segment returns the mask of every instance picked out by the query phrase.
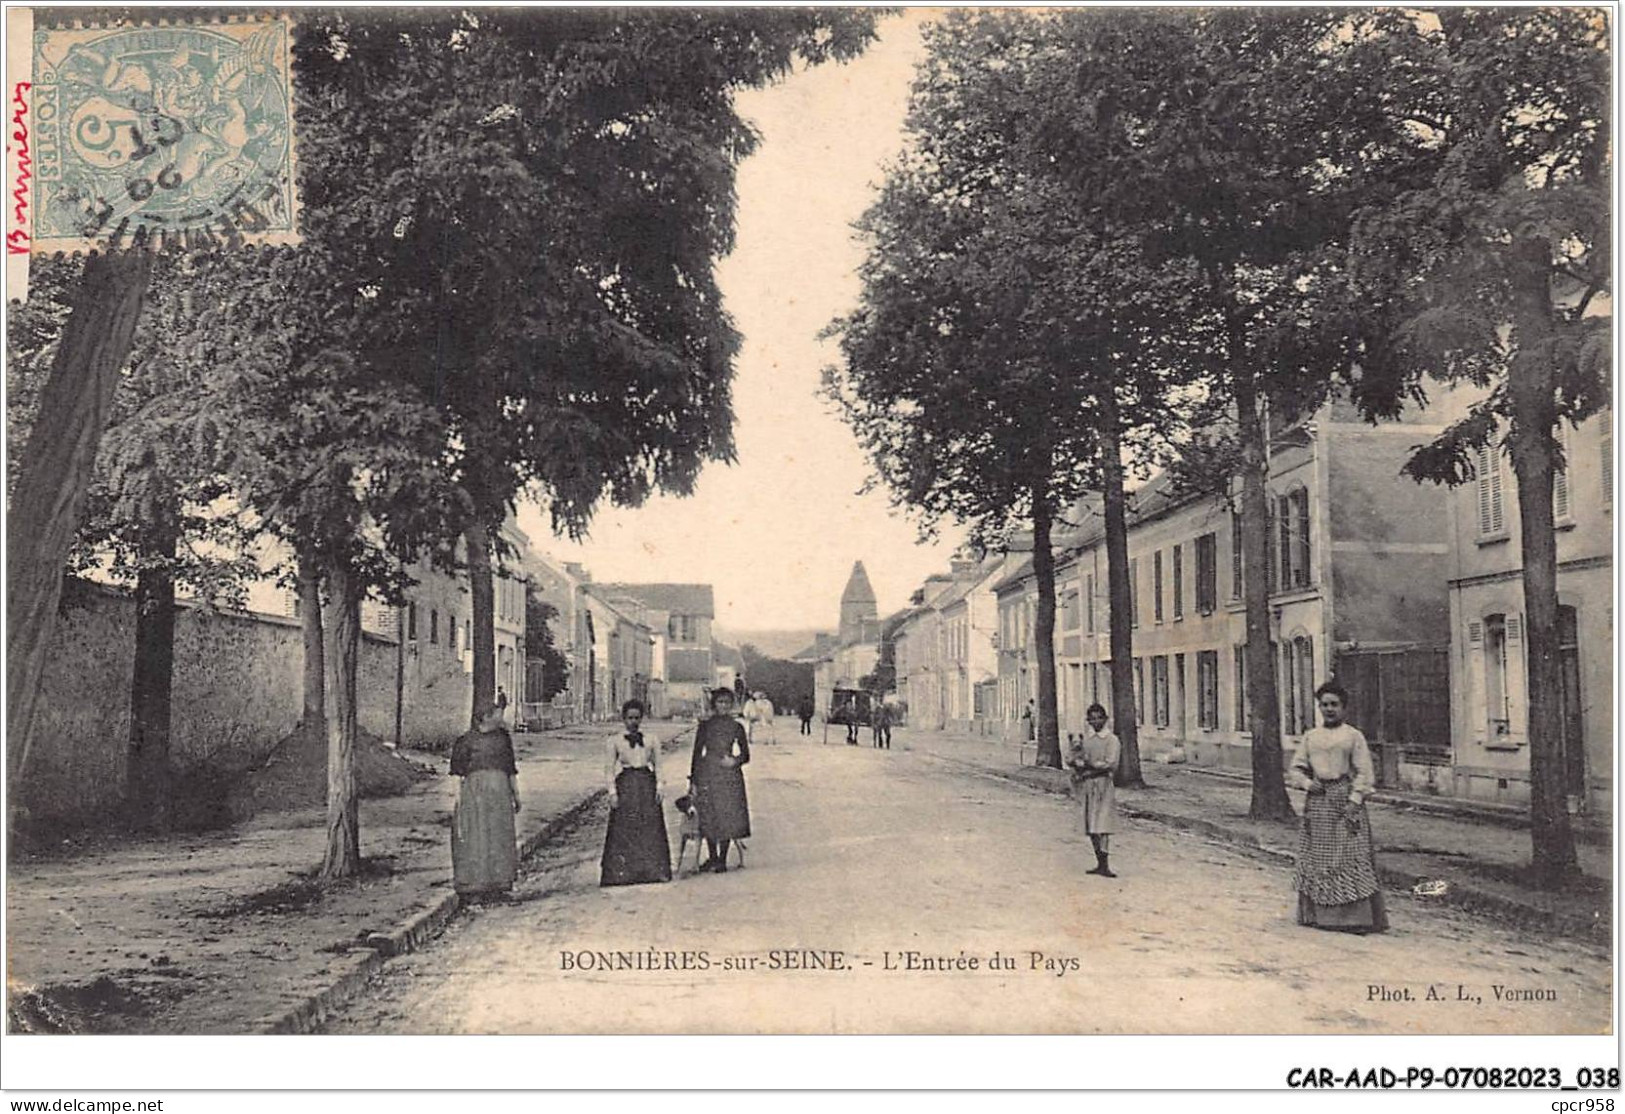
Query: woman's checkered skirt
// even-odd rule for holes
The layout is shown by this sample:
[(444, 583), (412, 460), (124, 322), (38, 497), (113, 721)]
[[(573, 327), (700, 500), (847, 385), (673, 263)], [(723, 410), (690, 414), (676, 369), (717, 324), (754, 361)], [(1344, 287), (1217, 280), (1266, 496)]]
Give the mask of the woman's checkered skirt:
[(1302, 822), (1299, 850), (1294, 877), (1294, 888), (1319, 906), (1348, 905), (1380, 892), (1380, 885), (1376, 876), (1369, 818), (1363, 803), (1359, 807), (1361, 822), (1357, 831), (1350, 832), (1344, 816), (1351, 788), (1348, 778), (1323, 783), (1326, 792), (1307, 796)]

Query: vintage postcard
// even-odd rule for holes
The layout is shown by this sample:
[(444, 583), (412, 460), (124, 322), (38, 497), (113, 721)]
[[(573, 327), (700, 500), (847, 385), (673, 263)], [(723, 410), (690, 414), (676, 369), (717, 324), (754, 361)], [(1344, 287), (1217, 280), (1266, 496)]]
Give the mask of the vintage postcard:
[[(933, 1051), (855, 1070), (786, 1067), (779, 1084), (1617, 1092), (1611, 215), (1613, 12), (1580, 8), (1137, 7), (593, 8), (11, 9), (7, 53), (7, 682), (6, 1045), (16, 1087), (71, 1086), (50, 1073), (86, 1034), (436, 1036), (483, 1065), (479, 1037), (830, 1037), (855, 1054), (867, 1037), (1054, 1037), (1077, 1073)], [(433, 1081), (435, 1055), (353, 1075), (316, 1065), (299, 1086), (618, 1086), (615, 1069), (569, 1055), (544, 1085), (508, 1062)], [(98, 1067), (106, 1086), (166, 1088), (152, 1058)], [(187, 1086), (290, 1085), (222, 1058)], [(1201, 1068), (1172, 1079), (1156, 1048), (1187, 1037)]]

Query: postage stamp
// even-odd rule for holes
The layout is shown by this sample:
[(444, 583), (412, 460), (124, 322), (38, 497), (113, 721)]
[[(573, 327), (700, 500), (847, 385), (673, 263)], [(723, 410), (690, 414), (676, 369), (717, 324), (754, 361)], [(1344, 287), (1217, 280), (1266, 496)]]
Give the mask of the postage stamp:
[(39, 254), (110, 249), (143, 243), (156, 247), (293, 243), (297, 238), (296, 162), (291, 75), (292, 19), (280, 17), (233, 22), (58, 28), (35, 26), (32, 38), (32, 253)]

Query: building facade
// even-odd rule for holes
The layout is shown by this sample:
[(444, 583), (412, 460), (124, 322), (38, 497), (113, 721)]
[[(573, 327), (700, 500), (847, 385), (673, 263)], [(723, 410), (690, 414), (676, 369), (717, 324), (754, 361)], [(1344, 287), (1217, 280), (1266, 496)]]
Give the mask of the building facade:
[(661, 623), (660, 655), (664, 663), (658, 677), (666, 713), (673, 716), (696, 716), (704, 713), (708, 690), (716, 684), (716, 650), (713, 634), (715, 612), (714, 591), (710, 584), (674, 583), (619, 583), (608, 586), (620, 594), (640, 601), (647, 609), (652, 634)]
[[(1449, 791), (1463, 797), (1521, 804), (1529, 802), (1528, 657), (1520, 548), (1521, 514), (1511, 464), (1497, 448), (1479, 452), (1473, 480), (1454, 490), (1449, 501), (1453, 564), (1449, 574), (1450, 664), (1453, 691), (1452, 730), (1454, 750)], [(1566, 464), (1555, 480), (1553, 503), (1557, 545), (1558, 639), (1563, 759), (1572, 807), (1606, 814), (1612, 807), (1613, 723), (1613, 470), (1612, 413), (1609, 407), (1576, 428), (1565, 424), (1560, 430)]]

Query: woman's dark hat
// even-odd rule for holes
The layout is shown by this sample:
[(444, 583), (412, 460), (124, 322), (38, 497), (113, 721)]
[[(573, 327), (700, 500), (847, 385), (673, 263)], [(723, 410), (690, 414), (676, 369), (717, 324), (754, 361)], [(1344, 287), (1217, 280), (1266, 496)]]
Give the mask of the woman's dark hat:
[(677, 798), (674, 802), (674, 806), (677, 811), (686, 814), (692, 808), (692, 802), (690, 796), (686, 795)]

